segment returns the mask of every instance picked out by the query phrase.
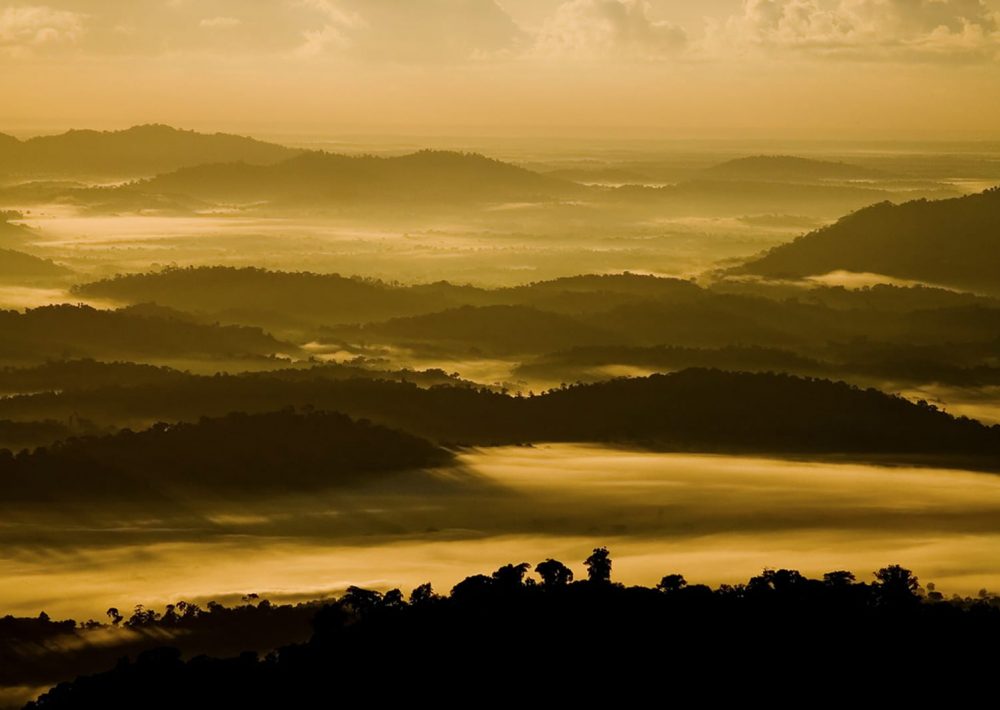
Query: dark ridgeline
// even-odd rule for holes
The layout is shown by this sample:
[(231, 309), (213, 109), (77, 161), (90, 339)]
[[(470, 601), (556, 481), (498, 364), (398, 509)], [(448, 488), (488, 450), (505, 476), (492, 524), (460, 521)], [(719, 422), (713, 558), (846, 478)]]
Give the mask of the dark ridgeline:
[(127, 429), (113, 435), (72, 438), (47, 447), (16, 453), (0, 449), (0, 498), (3, 506), (60, 501), (94, 505), (121, 502), (140, 506), (172, 499), (176, 495), (224, 494), (227, 498), (257, 497), (284, 492), (303, 492), (364, 485), (394, 472), (431, 468), (452, 463), (452, 454), (418, 437), (339, 414), (315, 412), (298, 413), (290, 410), (261, 414), (232, 414), (218, 419), (203, 418), (191, 424), (159, 424), (137, 433)]
[(296, 347), (278, 340), (256, 327), (201, 323), (172, 316), (161, 309), (132, 307), (116, 310), (100, 310), (84, 305), (63, 304), (29, 309), (24, 312), (0, 310), (0, 331), (5, 335), (0, 342), (0, 362), (18, 362), (38, 363), (54, 358), (125, 358), (212, 357), (222, 359), (229, 357), (265, 357), (280, 352), (298, 352)]
[[(705, 288), (688, 281), (624, 273), (610, 276), (585, 275), (495, 290), (442, 282), (408, 286), (334, 274), (294, 273), (217, 267), (169, 269), (153, 273), (124, 275), (76, 287), (78, 295), (134, 304), (127, 312), (206, 324), (221, 322), (260, 327), (297, 342), (314, 340), (355, 353), (376, 352), (385, 345), (407, 348), (434, 358), (515, 357), (530, 366), (533, 360), (548, 359), (542, 374), (572, 381), (575, 363), (554, 357), (566, 350), (591, 348), (595, 365), (716, 366), (732, 369), (760, 369), (762, 360), (750, 349), (765, 348), (793, 353), (800, 361), (789, 365), (786, 358), (772, 358), (772, 369), (893, 381), (896, 376), (927, 382), (972, 379), (955, 368), (993, 367), (1000, 322), (1000, 300), (925, 286), (901, 287), (882, 285), (857, 290), (721, 281)], [(678, 365), (666, 353), (650, 358), (663, 348), (686, 348), (693, 351)], [(729, 348), (728, 357), (698, 352)]]
[[(61, 684), (26, 707), (34, 709), (156, 707), (321, 707), (343, 698), (365, 697), (368, 702), (480, 702), (484, 695), (564, 704), (571, 700), (632, 702), (653, 693), (695, 691), (710, 697), (746, 698), (758, 684), (772, 689), (778, 706), (805, 702), (813, 694), (859, 692), (903, 699), (927, 682), (940, 689), (957, 682), (966, 687), (986, 684), (1000, 653), (994, 641), (1000, 629), (1000, 599), (991, 595), (947, 601), (936, 591), (924, 592), (912, 572), (895, 564), (876, 571), (873, 583), (857, 582), (849, 571), (833, 571), (816, 580), (789, 569), (767, 570), (743, 584), (711, 587), (688, 583), (681, 574), (666, 574), (655, 588), (629, 587), (613, 582), (611, 557), (605, 548), (597, 548), (584, 563), (588, 578), (576, 581), (567, 566), (550, 558), (536, 566), (541, 582), (528, 576), (531, 564), (507, 564), (489, 575), (473, 575), (456, 585), (449, 596), (437, 596), (428, 583), (415, 588), (407, 602), (398, 589), (383, 593), (355, 587), (316, 613), (311, 639), (260, 656), (252, 650), (223, 660), (167, 647), (143, 652), (134, 660), (122, 659), (112, 670)], [(136, 628), (198, 628), (202, 615), (195, 612), (187, 623), (174, 607), (167, 616), (132, 616)], [(256, 623), (259, 616), (247, 612), (246, 623)]]
[[(296, 604), (277, 604), (248, 593), (240, 603), (230, 606), (213, 601), (201, 604), (181, 600), (158, 611), (139, 605), (131, 610), (108, 609), (106, 621), (53, 620), (43, 612), (34, 618), (0, 617), (0, 689), (22, 686), (46, 686), (87, 673), (102, 672), (114, 667), (119, 659), (171, 644), (189, 654), (236, 655), (247, 649), (272, 649), (308, 639), (312, 632), (312, 621), (323, 602), (315, 601)], [(0, 691), (0, 707), (6, 708)]]
[(446, 385), (419, 387), (415, 383), (368, 378), (330, 379), (300, 371), (205, 377), (189, 376), (176, 382), (41, 394), (0, 400), (0, 418), (65, 420), (75, 415), (104, 426), (134, 421), (194, 421), (203, 416), (222, 416), (235, 411), (262, 413), (285, 407), (312, 407), (318, 411), (340, 412), (406, 431), (444, 445), (499, 445), (549, 441), (620, 443), (663, 450), (754, 453), (876, 455), (893, 461), (933, 460), (995, 468), (1000, 447), (1000, 428), (950, 415), (925, 402), (916, 403), (872, 389), (860, 389), (844, 383), (772, 373), (743, 373), (691, 368), (675, 373), (558, 388), (536, 396), (513, 395), (489, 389)]

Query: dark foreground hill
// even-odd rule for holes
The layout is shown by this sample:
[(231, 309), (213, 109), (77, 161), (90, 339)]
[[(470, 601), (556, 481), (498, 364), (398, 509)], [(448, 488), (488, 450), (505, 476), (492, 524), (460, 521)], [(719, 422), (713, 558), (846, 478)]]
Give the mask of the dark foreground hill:
[(23, 175), (72, 175), (91, 176), (150, 175), (204, 163), (230, 161), (242, 161), (253, 164), (269, 164), (294, 156), (301, 151), (240, 136), (219, 133), (206, 134), (182, 130), (162, 125), (142, 125), (119, 131), (72, 130), (59, 135), (41, 136), (22, 141), (6, 136), (6, 140), (0, 140), (0, 173)]
[(148, 502), (171, 495), (212, 492), (231, 498), (252, 497), (283, 492), (305, 492), (369, 484), (392, 472), (428, 468), (451, 463), (451, 454), (418, 437), (334, 413), (297, 413), (287, 411), (262, 414), (236, 414), (214, 419), (204, 418), (193, 424), (159, 425), (137, 433), (127, 430), (111, 436), (76, 438), (20, 454), (0, 449), (0, 497), (5, 503), (55, 501), (116, 501)]
[(774, 278), (797, 278), (840, 270), (877, 273), (904, 279), (912, 279), (994, 294), (1000, 293), (1000, 187), (982, 193), (953, 199), (936, 201), (917, 200), (899, 205), (880, 203), (851, 214), (832, 225), (805, 235), (788, 244), (773, 249), (734, 271)]
[[(28, 706), (32, 709), (166, 707), (188, 706), (194, 697), (204, 707), (324, 707), (333, 696), (365, 695), (383, 702), (406, 703), (426, 697), (449, 706), (486, 695), (514, 703), (527, 694), (535, 701), (559, 707), (576, 700), (630, 706), (657, 694), (693, 691), (736, 700), (760, 682), (795, 696), (821, 688), (908, 698), (933, 686), (953, 696), (959, 681), (963, 688), (986, 687), (999, 654), (992, 640), (1000, 630), (1000, 609), (995, 598), (944, 601), (939, 594), (925, 595), (912, 572), (895, 564), (878, 570), (873, 583), (857, 582), (853, 574), (839, 569), (814, 580), (790, 569), (767, 570), (743, 584), (712, 587), (688, 583), (681, 574), (666, 574), (656, 587), (628, 587), (612, 582), (612, 562), (605, 548), (598, 548), (585, 562), (587, 579), (574, 582), (571, 569), (552, 558), (536, 564), (541, 581), (527, 577), (531, 564), (507, 564), (489, 575), (474, 575), (457, 584), (445, 598), (434, 593), (429, 583), (415, 589), (407, 602), (398, 589), (385, 592), (351, 587), (341, 599), (318, 610), (309, 642), (284, 646), (262, 658), (252, 651), (225, 660), (203, 656), (184, 661), (179, 649), (163, 648), (120, 661), (113, 670), (59, 685)], [(929, 670), (905, 649), (976, 649), (975, 653), (940, 653)], [(147, 625), (169, 630), (199, 626), (174, 612), (168, 623), (149, 618)], [(267, 614), (246, 613), (246, 623), (267, 624)], [(768, 705), (789, 707), (781, 698)]]
[(221, 416), (233, 411), (264, 412), (288, 406), (343, 412), (404, 430), (447, 445), (486, 445), (552, 441), (621, 443), (667, 450), (763, 453), (872, 455), (902, 461), (922, 456), (973, 460), (981, 466), (995, 465), (1000, 451), (1000, 429), (963, 418), (955, 418), (925, 403), (916, 403), (872, 389), (862, 390), (843, 383), (768, 373), (753, 374), (693, 369), (670, 374), (568, 387), (533, 396), (513, 396), (489, 390), (449, 386), (420, 387), (411, 383), (365, 379), (333, 380), (298, 378), (293, 381), (268, 375), (195, 377), (179, 383), (44, 394), (0, 400), (0, 418), (66, 420), (77, 415), (103, 425), (148, 421), (196, 420), (202, 416)]

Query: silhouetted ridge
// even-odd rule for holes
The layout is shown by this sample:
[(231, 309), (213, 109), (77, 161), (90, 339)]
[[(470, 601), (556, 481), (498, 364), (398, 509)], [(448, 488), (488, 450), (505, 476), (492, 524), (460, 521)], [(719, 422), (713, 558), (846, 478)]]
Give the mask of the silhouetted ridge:
[(566, 313), (582, 310), (605, 310), (618, 303), (643, 299), (688, 301), (703, 292), (698, 286), (685, 280), (630, 274), (582, 275), (493, 290), (444, 282), (408, 286), (334, 274), (271, 271), (257, 268), (196, 267), (167, 269), (143, 274), (126, 274), (76, 287), (73, 292), (88, 297), (112, 299), (128, 303), (154, 303), (190, 312), (204, 312), (238, 321), (269, 325), (355, 323), (432, 313), (464, 306), (529, 306)]
[[(753, 684), (778, 672), (796, 688), (836, 687), (841, 690), (892, 693), (893, 698), (910, 698), (920, 674), (919, 693), (931, 686), (953, 695), (958, 682), (986, 688), (998, 655), (992, 640), (1000, 630), (1000, 605), (996, 596), (945, 601), (940, 593), (924, 591), (912, 571), (894, 564), (876, 570), (873, 582), (857, 582), (854, 573), (836, 569), (814, 580), (793, 569), (767, 569), (744, 584), (710, 586), (689, 583), (680, 573), (666, 573), (656, 587), (627, 586), (614, 582), (608, 549), (598, 547), (584, 563), (586, 579), (575, 580), (572, 569), (552, 558), (535, 565), (540, 580), (530, 575), (531, 563), (507, 563), (490, 574), (473, 575), (454, 586), (449, 596), (438, 596), (429, 582), (414, 589), (408, 601), (397, 588), (384, 592), (351, 586), (341, 598), (317, 611), (310, 641), (283, 647), (261, 659), (253, 651), (226, 660), (200, 656), (184, 662), (179, 649), (164, 648), (121, 661), (113, 670), (61, 684), (27, 706), (33, 710), (134, 707), (135, 697), (148, 697), (149, 707), (177, 707), (193, 697), (214, 707), (314, 707), (316, 698), (329, 694), (332, 676), (339, 692), (378, 693), (379, 699), (406, 704), (418, 693), (433, 693), (436, 701), (468, 703), (470, 690), (492, 689), (501, 694), (516, 680), (517, 692), (556, 706), (566, 702), (637, 703), (664, 689), (703, 692), (712, 683), (726, 682), (712, 691), (713, 697), (742, 698)], [(943, 653), (929, 672), (907, 654), (887, 653), (887, 641), (905, 648), (977, 648), (975, 654)], [(412, 649), (388, 676), (385, 664), (374, 661), (394, 650)], [(267, 623), (266, 613), (246, 614), (248, 622)], [(148, 626), (170, 629), (178, 622), (160, 623), (154, 618)], [(559, 680), (549, 673), (558, 662)], [(199, 627), (197, 616), (185, 625)], [(750, 644), (753, 652), (735, 651)], [(533, 643), (525, 637), (542, 633)]]
[(278, 341), (256, 327), (206, 325), (179, 320), (131, 315), (127, 312), (98, 310), (88, 306), (57, 305), (30, 309), (24, 312), (0, 311), (0, 330), (5, 334), (0, 343), (0, 360), (37, 362), (52, 357), (130, 357), (143, 356), (158, 357), (181, 356), (268, 356), (278, 352), (295, 351), (295, 347)]
[(430, 344), (441, 347), (454, 347), (469, 353), (512, 354), (562, 348), (572, 345), (608, 341), (609, 335), (600, 329), (579, 322), (570, 317), (540, 310), (529, 306), (509, 305), (478, 306), (465, 306), (440, 312), (372, 323), (359, 328), (340, 328), (327, 331), (330, 335), (352, 341), (392, 342), (407, 346)]
[(411, 383), (365, 379), (331, 380), (278, 378), (269, 375), (198, 377), (172, 385), (112, 388), (0, 400), (0, 418), (65, 418), (75, 413), (103, 424), (127, 421), (196, 419), (203, 414), (222, 415), (231, 411), (265, 412), (281, 406), (307, 406), (362, 417), (447, 444), (486, 445), (552, 441), (621, 443), (665, 450), (767, 453), (878, 455), (905, 462), (918, 457), (966, 457), (976, 466), (994, 466), (1000, 449), (1000, 428), (949, 415), (926, 403), (916, 403), (872, 389), (863, 390), (843, 383), (768, 373), (754, 374), (692, 369), (670, 374), (568, 387), (533, 396), (512, 396), (489, 390), (447, 386), (423, 388)]
[(936, 201), (918, 200), (899, 205), (880, 203), (847, 216), (832, 225), (805, 235), (788, 244), (777, 247), (735, 271), (777, 278), (794, 278), (828, 273), (837, 270), (875, 273), (1000, 294), (1000, 187), (982, 193), (953, 199)]
[(4, 501), (81, 500), (127, 501), (138, 507), (176, 494), (209, 491), (239, 497), (283, 492), (302, 492), (361, 485), (377, 480), (379, 474), (444, 465), (451, 461), (451, 454), (417, 437), (335, 413), (299, 413), (287, 411), (258, 414), (231, 414), (222, 418), (203, 418), (193, 424), (159, 424), (138, 433), (126, 430), (112, 436), (77, 438), (16, 455), (0, 449), (0, 487)]
[(110, 386), (130, 386), (179, 382), (187, 378), (188, 374), (171, 368), (128, 362), (102, 362), (91, 359), (51, 361), (32, 367), (24, 368), (0, 367), (0, 394), (23, 393), (88, 389)]

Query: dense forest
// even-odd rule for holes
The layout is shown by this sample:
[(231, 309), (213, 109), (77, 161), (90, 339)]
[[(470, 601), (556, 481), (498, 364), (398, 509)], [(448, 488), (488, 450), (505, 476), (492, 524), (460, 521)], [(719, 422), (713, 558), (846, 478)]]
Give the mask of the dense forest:
[[(744, 584), (710, 586), (690, 583), (680, 573), (668, 572), (655, 587), (625, 586), (613, 581), (611, 556), (606, 548), (596, 548), (584, 562), (587, 577), (577, 580), (572, 569), (554, 558), (532, 564), (508, 564), (487, 575), (472, 575), (456, 585), (447, 596), (438, 596), (429, 583), (415, 588), (407, 601), (398, 588), (384, 592), (351, 586), (341, 598), (316, 610), (310, 639), (271, 649), (276, 623), (294, 624), (287, 631), (299, 629), (303, 608), (274, 607), (265, 601), (228, 610), (218, 606), (172, 605), (162, 614), (140, 608), (126, 621), (116, 608), (108, 611), (113, 624), (137, 633), (147, 646), (156, 628), (182, 648), (161, 648), (120, 660), (113, 669), (60, 684), (27, 708), (132, 707), (139, 697), (145, 707), (173, 707), (191, 701), (229, 707), (309, 706), (330, 693), (330, 679), (335, 677), (339, 692), (370, 694), (382, 700), (405, 701), (427, 694), (439, 700), (459, 700), (477, 688), (496, 687), (501, 694), (529, 692), (543, 700), (635, 698), (671, 683), (677, 688), (704, 689), (703, 683), (722, 677), (741, 685), (772, 679), (815, 688), (831, 682), (845, 689), (912, 679), (921, 664), (900, 649), (950, 650), (934, 657), (934, 684), (940, 687), (970, 673), (984, 672), (997, 660), (992, 639), (1000, 629), (1000, 604), (995, 596), (947, 600), (929, 584), (925, 590), (910, 570), (895, 564), (875, 570), (872, 581), (859, 581), (852, 572), (836, 569), (815, 580), (791, 569), (767, 569)], [(205, 631), (240, 629), (246, 653), (218, 659), (193, 650), (210, 642)], [(49, 621), (6, 620), (7, 635), (73, 633), (73, 621), (55, 630)], [(88, 666), (86, 654), (80, 654), (58, 671)], [(957, 653), (954, 649), (976, 649), (975, 654)], [(507, 690), (516, 676), (518, 689)], [(399, 661), (385, 660), (395, 652)]]

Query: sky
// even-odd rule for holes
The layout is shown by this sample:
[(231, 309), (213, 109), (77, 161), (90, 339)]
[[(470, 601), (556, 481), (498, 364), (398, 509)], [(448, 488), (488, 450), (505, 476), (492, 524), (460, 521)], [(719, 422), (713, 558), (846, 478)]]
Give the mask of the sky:
[(74, 127), (111, 128), (153, 122), (196, 128), (268, 134), (401, 133), (619, 137), (623, 138), (980, 139), (1000, 137), (1000, 0), (435, 0), (57, 0), (0, 2), (0, 132), (54, 131)]

